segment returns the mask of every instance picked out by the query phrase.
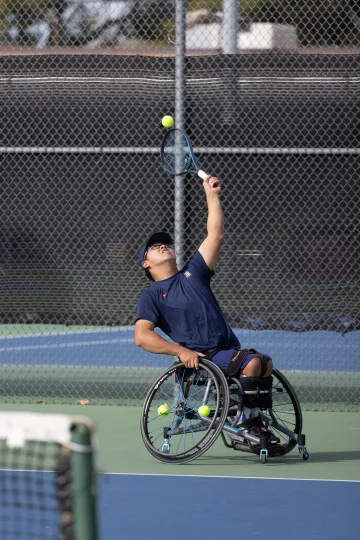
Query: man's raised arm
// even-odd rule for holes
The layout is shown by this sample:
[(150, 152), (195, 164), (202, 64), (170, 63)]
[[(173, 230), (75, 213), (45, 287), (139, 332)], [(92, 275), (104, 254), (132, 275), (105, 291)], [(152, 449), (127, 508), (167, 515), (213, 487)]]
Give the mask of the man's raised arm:
[(216, 177), (209, 177), (204, 180), (203, 184), (206, 194), (208, 208), (207, 231), (207, 237), (200, 246), (199, 251), (210, 270), (214, 269), (219, 259), (221, 246), (223, 241), (224, 233), (224, 223), (223, 212), (221, 207), (220, 198), (221, 183)]

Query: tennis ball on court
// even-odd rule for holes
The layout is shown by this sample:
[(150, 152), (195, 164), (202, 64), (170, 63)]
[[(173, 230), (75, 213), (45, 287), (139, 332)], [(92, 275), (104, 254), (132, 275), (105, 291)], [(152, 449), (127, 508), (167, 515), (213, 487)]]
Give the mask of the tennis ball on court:
[(174, 119), (172, 116), (168, 115), (167, 115), (162, 118), (162, 125), (166, 128), (172, 128), (174, 124)]
[(206, 417), (210, 415), (210, 409), (207, 405), (203, 405), (198, 408), (198, 412), (202, 417)]
[(170, 408), (166, 404), (164, 405), (160, 405), (158, 408), (158, 414), (162, 416), (167, 416), (170, 412)]

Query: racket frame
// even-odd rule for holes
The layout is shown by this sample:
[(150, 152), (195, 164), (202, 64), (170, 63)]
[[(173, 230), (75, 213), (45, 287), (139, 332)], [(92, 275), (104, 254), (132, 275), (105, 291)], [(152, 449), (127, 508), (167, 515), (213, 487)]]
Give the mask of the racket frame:
[[(189, 137), (184, 130), (176, 128), (171, 128), (166, 134), (163, 139), (161, 147), (161, 159), (165, 172), (174, 176), (179, 176), (184, 175), (190, 173), (196, 173), (201, 179), (205, 180), (209, 175), (199, 167), (198, 163), (194, 154), (190, 138)], [(195, 169), (187, 169), (180, 173), (173, 172), (166, 168), (165, 164), (165, 160), (163, 159), (164, 153), (164, 149), (167, 138), (171, 132), (180, 132), (186, 142), (188, 146), (190, 157)]]

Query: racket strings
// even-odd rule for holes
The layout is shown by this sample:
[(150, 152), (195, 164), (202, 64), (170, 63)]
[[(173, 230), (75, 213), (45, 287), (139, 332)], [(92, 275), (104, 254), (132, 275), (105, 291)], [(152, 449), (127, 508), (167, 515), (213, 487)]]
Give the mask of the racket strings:
[(165, 170), (172, 174), (182, 174), (189, 170), (192, 162), (190, 149), (185, 138), (181, 132), (174, 130), (169, 132), (165, 137), (162, 149), (162, 157)]

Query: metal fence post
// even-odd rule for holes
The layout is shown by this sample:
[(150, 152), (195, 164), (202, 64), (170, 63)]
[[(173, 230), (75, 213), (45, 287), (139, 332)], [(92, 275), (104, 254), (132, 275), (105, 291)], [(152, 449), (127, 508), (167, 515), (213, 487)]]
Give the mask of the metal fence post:
[(224, 0), (223, 5), (223, 54), (236, 54), (238, 50), (237, 40), (238, 38), (238, 0)]
[[(185, 89), (185, 70), (186, 48), (186, 5), (185, 0), (176, 0), (176, 46), (175, 69), (175, 124), (178, 129), (184, 129), (184, 111)], [(181, 269), (184, 263), (184, 183), (185, 179), (184, 176), (175, 176), (175, 183), (175, 251), (177, 255), (177, 260), (178, 268)], [(181, 149), (176, 149), (176, 155), (180, 157), (179, 150)]]

